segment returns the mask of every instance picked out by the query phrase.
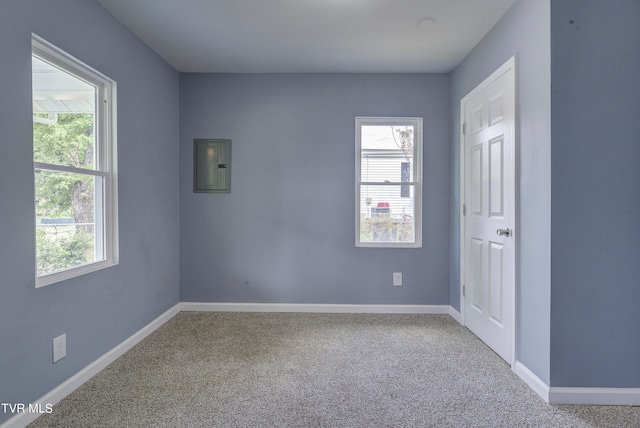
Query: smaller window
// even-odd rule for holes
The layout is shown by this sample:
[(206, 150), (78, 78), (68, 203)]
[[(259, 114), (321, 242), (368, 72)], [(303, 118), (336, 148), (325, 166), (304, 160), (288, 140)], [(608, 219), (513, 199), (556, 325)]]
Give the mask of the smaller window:
[(113, 121), (116, 83), (35, 35), (32, 39), (33, 162), (35, 195), (36, 283), (38, 287), (118, 264), (117, 234), (117, 209), (115, 165), (115, 131)]
[(356, 117), (356, 247), (421, 247), (422, 141), (422, 118), (386, 118)]

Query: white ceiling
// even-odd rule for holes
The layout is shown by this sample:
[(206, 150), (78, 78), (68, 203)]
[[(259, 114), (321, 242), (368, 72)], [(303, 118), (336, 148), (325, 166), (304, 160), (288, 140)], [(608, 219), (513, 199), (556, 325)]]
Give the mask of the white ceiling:
[(100, 4), (176, 69), (183, 72), (411, 72), (447, 72), (452, 71), (513, 4), (516, 0), (97, 0)]

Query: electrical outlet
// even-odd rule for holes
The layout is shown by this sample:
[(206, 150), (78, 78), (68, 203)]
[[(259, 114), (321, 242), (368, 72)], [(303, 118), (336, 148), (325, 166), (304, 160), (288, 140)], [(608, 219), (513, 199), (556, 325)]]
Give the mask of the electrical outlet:
[(393, 286), (402, 286), (402, 273), (400, 272), (394, 272), (393, 275)]
[(54, 363), (66, 356), (66, 333), (60, 336), (53, 339), (53, 363)]

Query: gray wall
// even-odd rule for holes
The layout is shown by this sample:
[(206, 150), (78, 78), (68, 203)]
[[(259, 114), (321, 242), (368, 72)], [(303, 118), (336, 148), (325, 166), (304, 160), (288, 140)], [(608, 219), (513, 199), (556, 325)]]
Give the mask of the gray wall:
[[(449, 75), (274, 74), (262, 75), (182, 74), (180, 87), (181, 261), (181, 297), (182, 301), (359, 304), (449, 304), (449, 134)], [(354, 248), (355, 173), (355, 116), (419, 116), (424, 118), (424, 178), (423, 249), (388, 249)], [(193, 138), (229, 138), (233, 140), (232, 194), (193, 194), (192, 189)], [(404, 272), (403, 287), (392, 287), (393, 271)]]
[(640, 3), (636, 0), (553, 0), (551, 9), (552, 97), (553, 122), (552, 127), (552, 229), (551, 386), (640, 387), (640, 285), (640, 224), (637, 219), (640, 208), (640, 139), (638, 131), (640, 116)]
[(519, 222), (515, 227), (519, 242), (517, 261), (519, 275), (517, 279), (517, 327), (518, 331), (517, 358), (545, 382), (549, 383), (550, 280), (551, 180), (550, 96), (550, 0), (519, 0), (452, 73), (451, 86), (452, 131), (451, 150), (451, 199), (450, 204), (452, 223), (451, 237), (452, 252), (450, 300), (453, 307), (460, 308), (459, 286), (460, 252), (459, 193), (459, 134), (460, 100), (469, 92), (512, 56), (516, 55), (517, 107), (519, 117), (517, 133), (519, 181), (518, 185), (520, 197), (517, 208)]
[[(28, 403), (41, 397), (179, 301), (178, 106), (178, 74), (92, 1), (81, 0), (33, 1), (3, 1), (0, 5), (0, 140), (0, 342), (0, 402)], [(120, 229), (120, 265), (36, 290), (34, 282), (34, 191), (32, 163), (31, 82), (31, 32), (36, 33), (118, 82), (118, 122)], [(67, 357), (52, 365), (52, 338), (67, 333)], [(0, 423), (11, 415), (0, 413)]]

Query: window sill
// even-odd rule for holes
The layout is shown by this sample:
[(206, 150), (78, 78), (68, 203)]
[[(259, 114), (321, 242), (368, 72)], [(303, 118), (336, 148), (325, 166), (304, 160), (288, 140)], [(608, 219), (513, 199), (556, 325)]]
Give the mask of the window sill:
[(357, 248), (422, 248), (422, 243), (396, 243), (398, 242), (391, 243), (369, 242), (357, 242), (356, 245)]
[(107, 268), (118, 264), (118, 260), (105, 260), (103, 261), (95, 262), (64, 270), (40, 276), (36, 276), (35, 283), (36, 288), (43, 287), (55, 283), (63, 281)]

